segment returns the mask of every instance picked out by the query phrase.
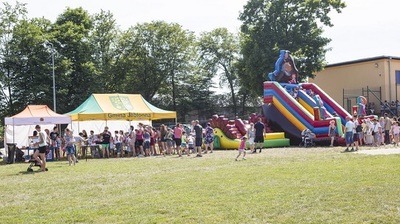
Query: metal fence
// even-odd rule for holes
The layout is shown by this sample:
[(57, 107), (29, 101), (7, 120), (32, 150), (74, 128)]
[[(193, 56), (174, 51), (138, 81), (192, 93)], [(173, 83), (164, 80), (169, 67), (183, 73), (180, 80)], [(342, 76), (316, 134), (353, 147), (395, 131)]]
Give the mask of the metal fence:
[(349, 112), (353, 111), (352, 110), (352, 106), (357, 104), (357, 97), (362, 96), (363, 96), (367, 99), (368, 103), (366, 106), (366, 111), (368, 115), (373, 114), (380, 114), (383, 112), (388, 112), (394, 116), (396, 112), (391, 110), (387, 111), (382, 111), (381, 105), (383, 105), (384, 101), (384, 99), (382, 99), (382, 88), (380, 87), (368, 87), (367, 85), (367, 87), (359, 89), (343, 89), (343, 107)]

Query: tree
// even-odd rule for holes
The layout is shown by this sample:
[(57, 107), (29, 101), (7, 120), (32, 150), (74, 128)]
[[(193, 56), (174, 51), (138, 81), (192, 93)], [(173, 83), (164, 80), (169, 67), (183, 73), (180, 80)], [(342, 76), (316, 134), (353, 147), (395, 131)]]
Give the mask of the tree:
[[(210, 86), (212, 86), (212, 80), (206, 75), (202, 74), (199, 72), (194, 72), (186, 76), (187, 77), (179, 84), (179, 96), (177, 99), (177, 107), (176, 109), (179, 121), (184, 121), (189, 122), (189, 117), (194, 117), (199, 120), (206, 120), (210, 118), (214, 113), (215, 115), (217, 105), (219, 106), (213, 98), (214, 93), (210, 90)], [(172, 110), (171, 104), (172, 96), (169, 94), (165, 94), (162, 92), (153, 99), (153, 103), (163, 108), (171, 108)]]
[(292, 55), (301, 60), (301, 64), (297, 66), (299, 70), (300, 78), (313, 77), (314, 73), (322, 69), (325, 64), (325, 55), (330, 39), (322, 36), (323, 30), (323, 26), (333, 26), (330, 19), (329, 14), (333, 9), (340, 13), (341, 9), (345, 7), (345, 3), (340, 0), (294, 0), (290, 1), (284, 0), (249, 0), (239, 18), (243, 23), (241, 27), (242, 35), (242, 51), (243, 58), (240, 63), (239, 68), (240, 68), (239, 75), (242, 80), (247, 80), (247, 82), (242, 82), (244, 88), (253, 94), (258, 96), (262, 89), (262, 81), (268, 73), (274, 71), (274, 64), (279, 55), (279, 49), (290, 50)]
[(13, 32), (15, 27), (19, 24), (22, 19), (26, 19), (27, 10), (25, 4), (17, 2), (15, 6), (13, 6), (6, 2), (5, 1), (0, 9), (0, 100), (0, 114), (5, 115), (13, 114), (15, 112), (19, 110), (19, 108), (14, 106), (14, 92), (16, 89), (14, 85), (13, 86), (15, 80), (18, 73), (12, 63), (13, 60), (17, 57), (12, 50), (13, 46), (12, 42), (13, 38)]
[(177, 88), (180, 79), (188, 73), (190, 66), (193, 42), (193, 34), (183, 29), (177, 24), (170, 24), (160, 21), (148, 23), (139, 24), (125, 32), (122, 37), (118, 46), (121, 52), (117, 65), (119, 71), (126, 73), (126, 89), (131, 92), (140, 92), (146, 100), (151, 101), (153, 97), (161, 92), (170, 94), (172, 97), (172, 109), (176, 109)]
[(97, 74), (95, 79), (90, 81), (94, 85), (103, 86), (104, 92), (118, 92), (122, 90), (121, 86), (126, 79), (125, 74), (121, 71), (115, 70), (115, 64), (118, 57), (117, 45), (117, 41), (120, 34), (115, 18), (111, 12), (101, 10), (101, 12), (94, 15), (93, 18), (93, 25), (89, 37), (91, 48), (93, 51), (93, 62), (95, 65)]
[(199, 48), (199, 63), (202, 70), (209, 74), (209, 77), (213, 77), (216, 73), (220, 79), (220, 86), (225, 86), (224, 83), (227, 83), (230, 91), (234, 113), (237, 116), (237, 99), (236, 99), (238, 75), (236, 64), (239, 58), (239, 45), (238, 38), (227, 30), (226, 28), (218, 28), (210, 32), (202, 33), (198, 42)]
[(68, 7), (65, 12), (58, 17), (53, 27), (52, 32), (53, 39), (48, 40), (53, 43), (61, 59), (60, 66), (56, 81), (57, 83), (57, 97), (59, 102), (64, 102), (60, 106), (60, 111), (67, 112), (72, 110), (81, 103), (93, 92), (97, 92), (101, 91), (102, 85), (97, 85), (96, 81), (95, 83), (97, 71), (92, 57), (93, 53), (89, 39), (89, 35), (93, 25), (93, 22), (87, 11), (86, 11), (81, 8), (72, 9)]
[(24, 108), (28, 104), (32, 103), (37, 104), (52, 105), (53, 98), (52, 97), (52, 87), (52, 73), (51, 52), (47, 52), (46, 46), (44, 46), (46, 34), (51, 24), (48, 20), (41, 18), (42, 19), (22, 20), (14, 27), (10, 50), (10, 56), (5, 62), (14, 73), (14, 77), (12, 85), (14, 90), (13, 91), (12, 96), (14, 100), (14, 105), (20, 110)]

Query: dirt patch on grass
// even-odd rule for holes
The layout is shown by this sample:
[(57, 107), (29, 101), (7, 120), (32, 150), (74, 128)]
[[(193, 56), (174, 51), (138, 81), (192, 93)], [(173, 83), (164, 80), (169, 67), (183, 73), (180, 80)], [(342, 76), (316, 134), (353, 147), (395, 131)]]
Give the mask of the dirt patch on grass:
[(364, 150), (360, 150), (357, 152), (355, 152), (361, 154), (376, 155), (385, 155), (396, 154), (400, 154), (400, 148), (371, 148), (373, 149)]

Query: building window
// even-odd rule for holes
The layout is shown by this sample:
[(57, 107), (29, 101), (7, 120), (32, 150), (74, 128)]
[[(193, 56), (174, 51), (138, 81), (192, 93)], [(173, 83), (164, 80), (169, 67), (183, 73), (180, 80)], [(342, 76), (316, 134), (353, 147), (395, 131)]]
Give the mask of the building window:
[(399, 85), (400, 83), (400, 71), (398, 70), (395, 71), (396, 85)]

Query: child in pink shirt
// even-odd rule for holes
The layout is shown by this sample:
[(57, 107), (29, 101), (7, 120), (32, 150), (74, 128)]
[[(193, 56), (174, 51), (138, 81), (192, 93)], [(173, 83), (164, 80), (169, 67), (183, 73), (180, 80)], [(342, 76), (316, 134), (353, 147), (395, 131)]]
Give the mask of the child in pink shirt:
[(399, 122), (393, 122), (393, 125), (391, 126), (391, 130), (394, 142), (394, 146), (398, 146), (399, 141), (400, 127), (398, 123)]
[(246, 145), (247, 137), (245, 136), (244, 135), (241, 139), (241, 140), (238, 150), (239, 150), (239, 154), (237, 156), (235, 160), (238, 161), (238, 159), (242, 153), (243, 151), (243, 160), (246, 160)]

